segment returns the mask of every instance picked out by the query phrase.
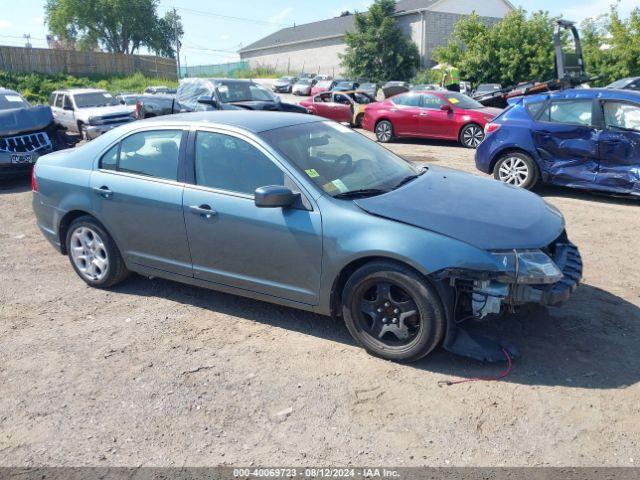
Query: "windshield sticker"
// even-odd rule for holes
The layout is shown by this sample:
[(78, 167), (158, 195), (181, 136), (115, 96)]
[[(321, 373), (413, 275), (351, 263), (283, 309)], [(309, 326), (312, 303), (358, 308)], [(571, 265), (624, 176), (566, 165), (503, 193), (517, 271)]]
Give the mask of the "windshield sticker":
[(315, 178), (320, 176), (318, 172), (314, 169), (308, 169), (304, 171), (310, 178)]
[(337, 179), (330, 183), (336, 188), (336, 189), (342, 193), (346, 192), (350, 189), (344, 184), (343, 180)]
[(111, 94), (107, 93), (105, 93), (103, 94), (105, 98), (113, 98)]
[(455, 98), (456, 97), (452, 97), (447, 99), (449, 100), (449, 101), (454, 104), (458, 104), (459, 103), (459, 99)]
[(352, 131), (350, 128), (338, 123), (332, 122), (325, 122), (325, 124), (329, 126), (342, 133), (351, 133)]
[(22, 103), (22, 98), (16, 95), (5, 95), (5, 99), (9, 102), (18, 103)]

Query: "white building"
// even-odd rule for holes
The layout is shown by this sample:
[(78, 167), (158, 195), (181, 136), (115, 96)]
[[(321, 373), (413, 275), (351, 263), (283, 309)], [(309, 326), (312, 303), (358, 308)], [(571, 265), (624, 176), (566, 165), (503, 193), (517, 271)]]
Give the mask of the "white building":
[[(336, 75), (341, 73), (339, 54), (345, 52), (344, 34), (354, 28), (354, 15), (350, 14), (339, 17), (282, 29), (243, 48), (239, 52), (241, 59), (250, 63), (251, 67), (262, 66), (270, 66), (279, 71), (326, 73)], [(446, 43), (452, 32), (455, 23), (464, 16), (475, 12), (488, 22), (498, 21), (515, 8), (508, 0), (398, 0), (396, 8), (396, 16), (403, 32), (415, 42), (419, 49), (422, 65), (429, 65), (433, 62), (431, 56), (434, 48)]]

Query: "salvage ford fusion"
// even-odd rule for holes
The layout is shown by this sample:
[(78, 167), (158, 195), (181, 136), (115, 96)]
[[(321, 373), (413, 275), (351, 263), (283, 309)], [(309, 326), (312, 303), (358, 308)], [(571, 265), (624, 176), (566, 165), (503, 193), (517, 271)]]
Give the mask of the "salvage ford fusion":
[(353, 337), (371, 353), (393, 360), (412, 361), (424, 357), (439, 345), (458, 353), (468, 354), (468, 336), (459, 326), (460, 321), (513, 311), (526, 302), (555, 306), (566, 300), (580, 281), (582, 268), (578, 249), (568, 240), (562, 215), (533, 193), (487, 179), (437, 167), (416, 167), (348, 128), (310, 115), (234, 111), (191, 113), (127, 124), (80, 148), (48, 155), (36, 162), (33, 181), (33, 206), (40, 229), (57, 249), (68, 256), (77, 274), (89, 285), (106, 289), (124, 280), (130, 272), (164, 278), (343, 318)]

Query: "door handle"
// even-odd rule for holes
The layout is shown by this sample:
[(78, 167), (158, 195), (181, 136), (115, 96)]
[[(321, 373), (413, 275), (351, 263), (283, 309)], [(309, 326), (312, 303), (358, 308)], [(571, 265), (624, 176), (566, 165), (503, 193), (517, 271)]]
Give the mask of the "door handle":
[(107, 199), (112, 197), (113, 196), (113, 192), (106, 186), (101, 186), (103, 187), (94, 187), (93, 189), (96, 194), (102, 197)]
[(424, 112), (422, 113), (420, 113), (419, 116), (428, 116), (428, 113)]
[(218, 213), (208, 205), (204, 204), (199, 206), (195, 205), (196, 206), (190, 206), (189, 209), (192, 213), (199, 215), (206, 219), (210, 219)]

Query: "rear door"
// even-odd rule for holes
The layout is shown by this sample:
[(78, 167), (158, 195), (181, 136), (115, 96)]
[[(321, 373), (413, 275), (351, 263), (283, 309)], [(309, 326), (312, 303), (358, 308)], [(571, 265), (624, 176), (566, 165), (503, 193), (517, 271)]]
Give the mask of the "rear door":
[(623, 100), (603, 100), (601, 104), (604, 128), (599, 137), (599, 150), (600, 162), (595, 182), (596, 186), (621, 192), (629, 192), (633, 191), (640, 192), (640, 103)]
[(184, 220), (182, 202), (184, 187), (178, 176), (178, 163), (186, 145), (186, 135), (182, 129), (152, 129), (134, 133), (125, 138), (102, 156), (98, 169), (92, 173), (90, 185), (92, 190), (94, 211), (113, 236), (127, 262), (133, 264), (191, 277), (193, 273)]
[(402, 135), (417, 136), (421, 134), (420, 123), (420, 116), (422, 112), (421, 105), (422, 107), (421, 95), (413, 93), (405, 93), (394, 97), (390, 100), (392, 103), (391, 109), (393, 126), (396, 134), (402, 136)]
[(598, 142), (600, 130), (596, 125), (596, 108), (597, 102), (590, 98), (562, 98), (550, 100), (532, 124), (532, 138), (538, 154), (542, 161), (543, 173), (548, 175), (549, 181), (557, 184), (589, 187), (594, 183), (598, 169), (599, 161), (599, 149)]

